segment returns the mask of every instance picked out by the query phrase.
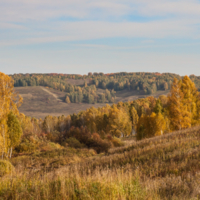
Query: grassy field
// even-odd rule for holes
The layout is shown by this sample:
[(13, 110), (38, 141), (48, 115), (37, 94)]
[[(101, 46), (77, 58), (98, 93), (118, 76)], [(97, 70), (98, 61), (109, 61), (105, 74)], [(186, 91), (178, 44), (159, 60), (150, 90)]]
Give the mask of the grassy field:
[(66, 199), (119, 200), (149, 199), (147, 200), (162, 199), (173, 200), (200, 199), (200, 126), (195, 128), (179, 131), (161, 136), (136, 142), (134, 139), (125, 139), (126, 146), (112, 149), (106, 154), (96, 154), (92, 151), (86, 149), (78, 150), (70, 148), (65, 148), (52, 151), (40, 152), (27, 155), (16, 155), (11, 161), (17, 171), (11, 175), (1, 178), (0, 185), (0, 199), (27, 199), (25, 200), (34, 199)]
[[(97, 108), (97, 107), (101, 107), (107, 105), (104, 103), (91, 104), (85, 103), (74, 103), (68, 104), (64, 102), (64, 98), (66, 94), (67, 93), (56, 90), (48, 88), (38, 86), (36, 87), (16, 87), (15, 90), (17, 92), (23, 97), (23, 103), (19, 110), (21, 112), (28, 116), (45, 119), (43, 118), (48, 115), (57, 116), (66, 115), (66, 116), (70, 114), (77, 113), (80, 111), (85, 110), (93, 106)], [(131, 101), (140, 98), (144, 98), (148, 95), (144, 95), (136, 91), (132, 91), (124, 90), (125, 91), (120, 91), (116, 93), (116, 103), (122, 101), (122, 102)], [(153, 96), (157, 97), (162, 94), (166, 95), (169, 91), (160, 91), (153, 95)], [(104, 90), (101, 89), (97, 89), (97, 93), (102, 93)]]

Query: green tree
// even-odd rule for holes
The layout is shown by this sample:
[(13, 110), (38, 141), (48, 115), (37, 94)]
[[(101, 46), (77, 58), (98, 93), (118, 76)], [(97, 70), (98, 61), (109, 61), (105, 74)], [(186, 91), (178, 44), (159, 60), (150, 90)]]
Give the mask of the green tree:
[(22, 135), (22, 129), (20, 123), (18, 119), (15, 114), (11, 111), (8, 115), (7, 126), (8, 124), (8, 137), (9, 135), (8, 140), (9, 140), (8, 142), (8, 146), (9, 148), (7, 153), (11, 159), (12, 153), (13, 148), (19, 144), (20, 143), (20, 139)]

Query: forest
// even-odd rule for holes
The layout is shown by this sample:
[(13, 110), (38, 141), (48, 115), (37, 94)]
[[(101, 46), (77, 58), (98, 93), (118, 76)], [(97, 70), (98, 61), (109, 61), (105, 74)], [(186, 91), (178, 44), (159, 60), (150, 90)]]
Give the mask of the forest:
[[(171, 85), (165, 81), (170, 89), (168, 96), (161, 95), (158, 99), (151, 96), (145, 98), (127, 102), (121, 102), (99, 108), (92, 107), (76, 114), (58, 117), (47, 115), (44, 120), (28, 117), (18, 111), (19, 106), (23, 103), (23, 99), (14, 90), (19, 75), (8, 76), (0, 72), (0, 151), (1, 155), (0, 166), (0, 177), (8, 177), (6, 174), (12, 174), (14, 170), (31, 169), (32, 183), (28, 177), (16, 177), (12, 185), (7, 178), (4, 179), (6, 184), (0, 183), (0, 198), (2, 194), (4, 199), (20, 199), (26, 198), (31, 199), (31, 195), (35, 197), (32, 192), (38, 190), (37, 183), (42, 188), (36, 199), (50, 199), (49, 192), (54, 191), (52, 199), (89, 199), (103, 199), (123, 199), (148, 199), (147, 188), (144, 192), (142, 184), (153, 177), (162, 177), (172, 185), (172, 176), (180, 176), (183, 183), (179, 183), (180, 189), (170, 185), (172, 193), (167, 193), (168, 188), (163, 186), (163, 191), (156, 190), (151, 188), (150, 199), (159, 199), (163, 197), (172, 200), (173, 194), (177, 196), (187, 194), (189, 198), (192, 193), (187, 193), (185, 180), (189, 171), (198, 171), (198, 167), (194, 169), (190, 168), (181, 169), (177, 162), (184, 158), (182, 166), (191, 159), (195, 167), (200, 153), (189, 155), (189, 150), (193, 152), (199, 146), (200, 104), (200, 95), (194, 82), (198, 79), (194, 76), (175, 77), (168, 74), (162, 76), (171, 77)], [(57, 75), (22, 75), (18, 81), (28, 85), (34, 79), (36, 85), (45, 84), (50, 87), (50, 84), (62, 86), (65, 91), (65, 78), (83, 78), (83, 76), (71, 75), (63, 76)], [(91, 85), (87, 87), (85, 82), (84, 88), (91, 87), (98, 80), (96, 87), (102, 87), (101, 78), (105, 81), (106, 85), (105, 89), (117, 89), (108, 86), (112, 76), (114, 80), (127, 80), (130, 74), (122, 73), (109, 75), (99, 74), (89, 74), (85, 77), (90, 78)], [(45, 180), (45, 173), (49, 173), (61, 166), (68, 166), (65, 170), (69, 170), (74, 176), (74, 181), (72, 186), (72, 178), (69, 174), (63, 179), (51, 179), (44, 183), (48, 189), (42, 187), (37, 175), (42, 176)], [(157, 87), (164, 79), (158, 79), (152, 78), (160, 75), (137, 74), (145, 78)], [(102, 189), (106, 172), (114, 180), (110, 180), (109, 191), (104, 191), (102, 195), (97, 192)], [(22, 194), (14, 193), (18, 182), (22, 182), (20, 187), (25, 189)], [(110, 193), (111, 189), (116, 192), (118, 187), (116, 180), (121, 182), (124, 188), (117, 193)], [(68, 187), (69, 192), (63, 193), (60, 185)], [(163, 161), (155, 165), (155, 154)], [(192, 180), (196, 185), (199, 181), (196, 174)], [(154, 168), (145, 167), (145, 163), (151, 162)], [(91, 173), (99, 174), (99, 180), (94, 179)], [(135, 138), (128, 147), (127, 138)], [(133, 81), (129, 81), (130, 87), (135, 89)], [(176, 149), (180, 149), (180, 155), (176, 153)], [(39, 169), (38, 173), (33, 172), (35, 168)], [(79, 165), (84, 159), (87, 163)], [(34, 162), (41, 163), (38, 168)], [(174, 158), (174, 165), (169, 159)], [(86, 157), (94, 157), (92, 161)], [(59, 85), (58, 80), (60, 76), (61, 81)], [(88, 185), (84, 185), (85, 178)], [(174, 152), (169, 155), (165, 152)], [(98, 155), (104, 156), (102, 160)], [(192, 187), (189, 192), (196, 189)], [(187, 153), (187, 159), (183, 157)], [(29, 193), (24, 191), (28, 188)], [(73, 169), (74, 164), (77, 171)], [(95, 194), (100, 196), (95, 198)], [(186, 174), (182, 173), (185, 169)]]
[[(37, 141), (41, 135), (51, 142), (58, 143), (61, 145), (78, 145), (83, 147), (94, 148), (97, 152), (106, 151), (113, 145), (121, 145), (118, 138), (125, 137), (136, 133), (136, 138), (141, 139), (161, 135), (175, 130), (179, 130), (192, 127), (200, 123), (200, 104), (199, 93), (195, 85), (188, 76), (186, 76), (179, 80), (175, 77), (172, 83), (170, 92), (168, 96), (161, 95), (158, 99), (150, 96), (144, 99), (139, 99), (129, 102), (113, 104), (112, 106), (108, 105), (101, 108), (91, 108), (73, 115), (56, 117), (50, 116), (46, 116), (44, 120), (28, 117), (23, 114), (18, 112), (17, 108), (22, 100), (17, 94), (13, 93), (13, 80), (2, 73), (1, 77), (5, 77), (5, 83), (11, 86), (1, 89), (3, 96), (8, 96), (9, 100), (3, 99), (2, 109), (5, 113), (3, 119), (5, 120), (1, 122), (5, 126), (1, 126), (4, 135), (1, 140), (5, 141), (2, 146), (4, 150), (3, 154), (10, 151), (15, 147), (16, 151), (21, 152), (26, 151), (27, 148), (37, 148), (37, 142), (33, 144), (33, 139)], [(13, 138), (12, 132), (18, 133), (16, 137), (19, 139)], [(18, 131), (14, 131), (15, 127)], [(12, 139), (15, 142), (12, 144)]]
[[(129, 91), (137, 91), (142, 94), (146, 94), (150, 95), (155, 93), (158, 91), (162, 91), (169, 90), (175, 77), (179, 80), (184, 77), (175, 74), (167, 73), (159, 74), (161, 73), (144, 73), (140, 72), (136, 73), (130, 73), (123, 72), (119, 73), (108, 74), (98, 73), (88, 73), (88, 75), (84, 75), (56, 74), (57, 73), (49, 74), (15, 74), (11, 76), (14, 81), (14, 87), (37, 86), (44, 86), (52, 88), (58, 90), (63, 91), (67, 93), (65, 99), (66, 103), (115, 103), (115, 92), (118, 91), (128, 90)], [(191, 74), (190, 78), (195, 84), (198, 89), (200, 89), (200, 77), (195, 76)], [(83, 84), (75, 85), (71, 84), (70, 80), (82, 80)], [(97, 89), (101, 89), (104, 91), (97, 94)]]

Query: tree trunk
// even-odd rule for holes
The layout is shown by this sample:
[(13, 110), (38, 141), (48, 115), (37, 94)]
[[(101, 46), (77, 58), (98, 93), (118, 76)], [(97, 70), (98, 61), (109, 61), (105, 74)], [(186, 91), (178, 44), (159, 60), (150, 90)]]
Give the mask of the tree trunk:
[(12, 155), (12, 148), (11, 146), (10, 153), (10, 159)]

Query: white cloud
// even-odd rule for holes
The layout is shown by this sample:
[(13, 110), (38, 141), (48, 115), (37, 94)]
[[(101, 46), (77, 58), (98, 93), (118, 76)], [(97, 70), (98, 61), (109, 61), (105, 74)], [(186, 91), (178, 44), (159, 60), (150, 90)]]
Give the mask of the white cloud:
[[(196, 0), (101, 0), (103, 1), (95, 0), (59, 0), (55, 1), (51, 0), (1, 0), (0, 5), (0, 46), (34, 44), (55, 42), (87, 40), (103, 38), (114, 38), (118, 37), (133, 38), (146, 38), (142, 43), (151, 43), (152, 40), (159, 38), (181, 38), (196, 39), (200, 38), (199, 26), (200, 20), (200, 2)], [(127, 21), (125, 15), (140, 15), (144, 17), (153, 16), (158, 17), (156, 20), (152, 20), (148, 22)], [(60, 21), (57, 19), (63, 17), (74, 17), (78, 19), (75, 21)], [(158, 16), (165, 16), (165, 19), (160, 19)], [(3, 32), (6, 30), (9, 31), (9, 34)], [(117, 18), (114, 21), (112, 17)]]
[(131, 38), (148, 38), (152, 39), (168, 37), (179, 38), (196, 38), (198, 35), (197, 26), (191, 26), (190, 22), (179, 20), (167, 20), (165, 21), (156, 21), (143, 23), (129, 22), (119, 22), (91, 21), (67, 22), (52, 23), (44, 25), (45, 27), (45, 31), (39, 31), (33, 29), (37, 29), (37, 25), (32, 25), (32, 30), (23, 33), (21, 38), (15, 39), (14, 38), (10, 39), (3, 38), (0, 41), (0, 46), (10, 45), (27, 44), (43, 43), (56, 42), (69, 41), (84, 40), (88, 40), (102, 38), (122, 37)]
[(100, 19), (100, 20), (110, 16), (118, 17), (123, 15), (140, 14), (144, 16), (165, 16), (171, 14), (171, 15), (186, 16), (200, 16), (200, 2), (197, 0), (105, 0), (100, 1), (98, 0), (89, 1), (91, 0), (51, 0), (11, 0), (1, 0), (0, 5), (0, 17), (1, 21), (18, 22), (23, 22), (31, 20), (35, 20), (39, 21), (46, 20), (59, 17), (73, 17), (81, 19), (96, 18)]

